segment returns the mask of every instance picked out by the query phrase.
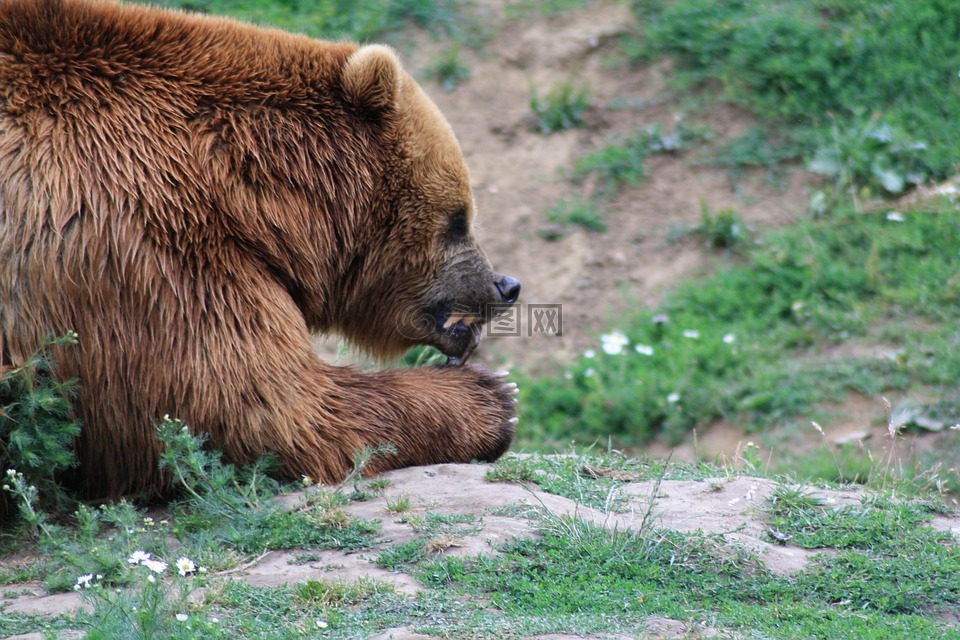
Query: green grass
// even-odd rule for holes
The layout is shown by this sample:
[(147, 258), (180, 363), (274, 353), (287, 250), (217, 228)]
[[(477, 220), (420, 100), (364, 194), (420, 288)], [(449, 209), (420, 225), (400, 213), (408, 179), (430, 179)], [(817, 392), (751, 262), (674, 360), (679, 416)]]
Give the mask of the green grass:
[[(460, 597), (487, 596), (491, 605), (513, 620), (561, 619), (569, 625), (574, 618), (589, 629), (608, 631), (633, 628), (650, 615), (705, 622), (728, 633), (747, 633), (749, 637), (791, 638), (858, 638), (960, 637), (958, 630), (941, 627), (930, 613), (955, 611), (960, 598), (955, 577), (960, 551), (947, 535), (922, 526), (931, 514), (922, 506), (878, 501), (834, 512), (813, 506), (793, 513), (794, 520), (785, 521), (777, 510), (770, 524), (799, 535), (802, 531), (830, 530), (829, 546), (841, 549), (838, 561), (826, 556), (814, 561), (811, 568), (787, 579), (767, 572), (760, 559), (745, 552), (733, 553), (718, 537), (651, 530), (643, 532), (611, 531), (580, 522), (575, 537), (548, 518), (540, 525), (540, 538), (507, 542), (496, 557), (446, 559), (422, 565), (420, 579), (437, 590), (453, 590)], [(798, 525), (794, 521), (805, 516), (811, 518)], [(813, 546), (824, 546), (829, 541), (822, 539)]]
[(191, 0), (160, 0), (154, 4), (204, 13), (229, 16), (257, 24), (266, 25), (325, 39), (350, 39), (363, 42), (382, 37), (411, 23), (438, 35), (466, 37), (473, 26), (462, 12), (462, 3), (452, 0)]
[(428, 75), (439, 83), (444, 91), (453, 91), (470, 77), (470, 72), (463, 58), (460, 45), (456, 42), (452, 42), (443, 49), (427, 70)]
[(571, 78), (554, 84), (548, 91), (544, 97), (540, 95), (535, 87), (531, 84), (529, 104), (534, 116), (535, 129), (542, 134), (550, 134), (568, 129), (582, 127), (586, 124), (584, 119), (587, 111), (590, 107), (589, 100), (589, 89), (586, 84), (577, 85)]
[[(626, 189), (638, 187), (645, 176), (645, 161), (649, 155), (678, 153), (709, 137), (708, 130), (698, 127), (691, 127), (680, 121), (671, 134), (664, 134), (659, 126), (616, 139), (601, 147), (578, 158), (570, 177), (575, 184), (592, 183), (588, 197), (576, 196), (561, 200), (546, 213), (550, 221), (566, 226), (578, 226), (588, 231), (603, 232), (607, 230), (604, 213), (610, 202)], [(549, 229), (545, 239), (554, 240), (562, 238), (563, 234)]]
[(588, 231), (603, 232), (608, 229), (594, 201), (575, 198), (561, 201), (547, 212), (547, 217), (550, 221), (566, 226), (572, 225), (580, 227)]
[[(634, 11), (640, 19), (640, 30), (632, 50), (643, 60), (669, 55), (674, 61), (678, 88), (710, 86), (719, 88), (724, 99), (754, 112), (772, 129), (787, 130), (790, 137), (806, 149), (806, 158), (852, 144), (867, 152), (879, 143), (882, 153), (860, 166), (858, 179), (878, 190), (894, 191), (923, 175), (939, 178), (951, 175), (960, 152), (960, 134), (952, 124), (960, 108), (960, 43), (956, 37), (960, 22), (958, 6), (946, 0), (895, 0), (880, 3), (863, 0), (761, 0), (754, 2), (699, 0), (633, 0)], [(885, 130), (882, 136), (861, 135), (870, 122)]]
[[(712, 276), (680, 285), (660, 307), (623, 318), (622, 324), (558, 376), (524, 381), (520, 406), (529, 442), (553, 442), (563, 446), (571, 439), (589, 442), (599, 434), (610, 434), (617, 444), (641, 444), (659, 433), (678, 441), (691, 428), (721, 418), (739, 418), (757, 426), (783, 422), (826, 402), (842, 400), (848, 390), (872, 396), (889, 389), (931, 388), (943, 400), (953, 399), (952, 382), (960, 375), (957, 334), (953, 321), (960, 309), (954, 256), (960, 252), (960, 216), (954, 211), (906, 214), (901, 222), (884, 214), (838, 213), (828, 220), (810, 220), (768, 236), (746, 250), (746, 259), (735, 261)], [(854, 340), (896, 353), (895, 357), (824, 359), (817, 356), (823, 348)], [(881, 334), (886, 325), (897, 330)]]
[[(276, 588), (255, 587), (211, 572), (185, 576), (152, 574), (119, 558), (129, 580), (121, 590), (107, 576), (92, 577), (93, 587), (79, 591), (92, 610), (53, 618), (0, 613), (0, 635), (45, 630), (83, 629), (89, 638), (211, 638), (289, 639), (307, 637), (363, 638), (403, 625), (420, 633), (452, 638), (504, 638), (548, 634), (634, 633), (651, 615), (665, 617), (731, 637), (863, 639), (960, 638), (960, 631), (943, 623), (960, 610), (960, 549), (948, 534), (928, 527), (929, 518), (944, 511), (940, 501), (894, 499), (886, 494), (866, 494), (859, 503), (842, 506), (827, 503), (806, 489), (782, 485), (762, 508), (767, 525), (788, 545), (831, 552), (814, 558), (805, 570), (786, 578), (767, 571), (763, 559), (717, 535), (685, 534), (658, 528), (656, 517), (644, 517), (638, 530), (608, 529), (573, 518), (519, 505), (510, 515), (528, 518), (539, 536), (502, 541), (488, 553), (472, 557), (445, 557), (429, 542), (436, 537), (472, 531), (478, 522), (476, 514), (429, 511), (405, 517), (418, 536), (410, 542), (382, 547), (375, 564), (387, 569), (411, 573), (426, 589), (415, 595), (402, 595), (380, 580), (315, 579)], [(657, 494), (670, 491), (664, 480), (718, 478), (732, 473), (710, 465), (676, 465), (609, 454), (509, 457), (488, 469), (491, 482), (534, 481), (546, 490), (607, 512), (621, 511), (622, 504), (608, 499), (623, 482), (654, 481), (651, 498), (639, 498), (637, 506), (655, 514)], [(149, 522), (129, 508), (121, 529), (104, 529), (88, 540), (88, 546), (106, 545), (110, 538), (128, 538), (137, 546), (171, 544), (156, 556), (171, 559), (200, 543), (211, 545), (201, 534), (187, 533), (178, 510), (166, 522)], [(314, 493), (313, 502), (331, 503), (330, 499)]]
[(582, 182), (592, 175), (597, 179), (598, 185), (595, 195), (599, 198), (613, 198), (623, 189), (629, 187), (637, 187), (645, 176), (644, 162), (649, 155), (676, 153), (689, 149), (693, 145), (709, 137), (709, 132), (701, 127), (692, 127), (680, 121), (672, 133), (665, 134), (658, 125), (612, 142), (577, 159), (574, 166), (573, 179), (577, 182)]

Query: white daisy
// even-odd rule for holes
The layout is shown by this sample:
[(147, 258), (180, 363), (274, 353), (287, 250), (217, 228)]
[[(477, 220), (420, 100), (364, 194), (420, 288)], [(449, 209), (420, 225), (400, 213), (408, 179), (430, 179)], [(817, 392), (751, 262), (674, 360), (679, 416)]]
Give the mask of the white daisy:
[(168, 564), (161, 560), (147, 559), (142, 562), (142, 564), (155, 573), (160, 574), (164, 572), (168, 566)]
[(182, 576), (186, 576), (196, 572), (196, 566), (194, 562), (188, 558), (184, 557), (179, 557), (175, 563), (179, 573)]
[(609, 355), (617, 355), (621, 353), (623, 349), (629, 342), (628, 338), (620, 331), (616, 330), (608, 334), (604, 334), (600, 336), (603, 351)]

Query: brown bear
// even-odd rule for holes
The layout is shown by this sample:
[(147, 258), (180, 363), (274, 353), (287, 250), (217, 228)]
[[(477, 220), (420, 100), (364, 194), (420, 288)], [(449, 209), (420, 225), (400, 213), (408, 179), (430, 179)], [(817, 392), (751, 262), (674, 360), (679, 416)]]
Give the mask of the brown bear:
[[(473, 236), (475, 205), (461, 151), (448, 123), (387, 47), (324, 42), (222, 19), (100, 1), (8, 0), (0, 4), (0, 352), (2, 364), (18, 365), (50, 335), (76, 330), (80, 345), (59, 351), (59, 376), (79, 379), (79, 487), (90, 496), (156, 495), (166, 490), (154, 425), (166, 414), (182, 419), (236, 464), (274, 453), (286, 474), (333, 483), (350, 471), (353, 454), (367, 445), (392, 444), (397, 453), (373, 460), (370, 472), (411, 465), (496, 459), (509, 448), (515, 429), (515, 384), (466, 362), (494, 303), (513, 303), (519, 294), (518, 280), (494, 273)], [(445, 365), (373, 372), (325, 364), (312, 349), (311, 332), (337, 332), (377, 358), (395, 357), (413, 345), (432, 345), (451, 358)]]

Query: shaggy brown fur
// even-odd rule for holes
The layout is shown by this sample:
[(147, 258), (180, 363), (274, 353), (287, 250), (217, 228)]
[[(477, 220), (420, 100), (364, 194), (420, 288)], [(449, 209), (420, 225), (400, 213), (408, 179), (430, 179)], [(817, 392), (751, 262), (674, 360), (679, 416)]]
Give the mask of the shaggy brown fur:
[(275, 452), (289, 474), (336, 482), (349, 470), (352, 454), (367, 444), (393, 443), (398, 455), (375, 461), (373, 471), (408, 465), (496, 458), (509, 447), (515, 425), (511, 387), (489, 372), (469, 365), (368, 372), (332, 366), (318, 359), (311, 347), (310, 331), (337, 331), (376, 356), (390, 357), (415, 344), (430, 344), (456, 359), (465, 359), (478, 341), (477, 325), (452, 322), (450, 314), (517, 297), (516, 281), (494, 274), (472, 236), (473, 201), (460, 149), (446, 121), (386, 48), (327, 43), (228, 21), (133, 6), (71, 0), (7, 0), (0, 4), (0, 352), (3, 364), (19, 364), (48, 334), (76, 330), (81, 344), (60, 354), (62, 376), (80, 378), (80, 484), (89, 496), (163, 492), (154, 425), (165, 413), (182, 419), (237, 463)]

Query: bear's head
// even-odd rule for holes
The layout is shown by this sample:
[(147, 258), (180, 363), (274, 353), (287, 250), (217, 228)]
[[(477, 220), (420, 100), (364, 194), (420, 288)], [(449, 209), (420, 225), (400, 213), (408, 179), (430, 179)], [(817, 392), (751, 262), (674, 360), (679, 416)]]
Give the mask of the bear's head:
[(495, 273), (474, 236), (475, 203), (463, 154), (448, 122), (415, 81), (403, 71), (393, 51), (386, 47), (374, 45), (361, 47), (348, 58), (342, 73), (343, 92), (348, 102), (383, 124), (390, 151), (385, 155), (371, 214), (377, 223), (367, 227), (374, 230), (361, 254), (362, 273), (351, 290), (350, 327), (341, 327), (356, 343), (381, 356), (393, 356), (415, 345), (429, 344), (448, 356), (451, 365), (465, 362), (481, 339), (482, 327), (502, 306), (517, 302), (521, 285), (515, 278)]

